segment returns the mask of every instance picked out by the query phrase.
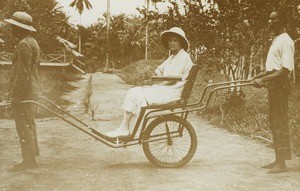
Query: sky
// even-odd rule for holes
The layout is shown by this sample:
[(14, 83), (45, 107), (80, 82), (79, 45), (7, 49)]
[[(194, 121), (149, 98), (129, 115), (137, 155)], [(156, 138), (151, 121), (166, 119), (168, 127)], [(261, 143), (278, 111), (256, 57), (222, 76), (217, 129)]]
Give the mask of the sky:
[[(83, 11), (81, 21), (82, 21), (82, 25), (87, 26), (88, 26), (97, 22), (98, 18), (102, 18), (104, 19), (103, 15), (106, 11), (107, 5), (107, 0), (89, 0), (93, 7), (90, 11), (86, 9)], [(110, 0), (110, 7), (111, 7), (110, 11), (112, 15), (121, 14), (121, 13), (130, 14), (139, 14), (139, 13), (136, 9), (137, 7), (141, 7), (145, 6), (145, 0)], [(73, 1), (71, 0), (56, 0), (62, 6), (68, 16), (70, 16), (70, 22), (74, 24), (80, 24), (79, 14), (74, 7), (69, 7), (69, 4)], [(157, 4), (161, 11), (168, 9), (166, 8), (171, 5), (168, 3), (159, 3)]]

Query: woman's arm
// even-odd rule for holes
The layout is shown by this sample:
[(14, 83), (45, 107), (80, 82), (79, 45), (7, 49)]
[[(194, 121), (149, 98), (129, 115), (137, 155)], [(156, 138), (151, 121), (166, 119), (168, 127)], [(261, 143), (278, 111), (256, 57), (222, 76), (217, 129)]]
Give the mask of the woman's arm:
[(164, 81), (161, 83), (157, 85), (166, 86), (177, 84), (175, 83), (178, 81)]
[(164, 71), (165, 68), (167, 63), (169, 62), (169, 58), (166, 60), (160, 65), (156, 68), (155, 73), (156, 75), (161, 76), (163, 75)]
[(152, 76), (151, 79), (154, 80), (159, 80), (164, 82), (161, 83), (156, 85), (174, 85), (176, 82), (181, 81), (182, 81), (182, 77), (180, 76)]
[(158, 76), (162, 76), (163, 75), (163, 71), (159, 68), (158, 67), (155, 71), (155, 74)]

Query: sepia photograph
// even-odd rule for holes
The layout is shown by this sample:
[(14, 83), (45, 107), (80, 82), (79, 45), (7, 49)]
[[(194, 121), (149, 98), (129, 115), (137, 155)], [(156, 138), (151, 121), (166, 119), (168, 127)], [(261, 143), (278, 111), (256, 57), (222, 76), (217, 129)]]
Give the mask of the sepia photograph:
[(300, 0), (0, 0), (0, 191), (202, 191), (300, 191)]

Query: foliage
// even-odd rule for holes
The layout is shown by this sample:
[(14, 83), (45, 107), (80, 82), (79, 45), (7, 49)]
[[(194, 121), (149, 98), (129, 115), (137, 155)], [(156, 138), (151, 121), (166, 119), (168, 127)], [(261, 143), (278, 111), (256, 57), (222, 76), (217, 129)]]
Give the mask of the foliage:
[[(142, 59), (144, 55), (144, 41), (145, 35), (144, 37), (145, 31), (143, 21), (141, 17), (135, 16), (130, 16), (126, 17), (125, 15), (115, 16), (112, 20), (112, 31), (110, 38), (111, 43), (113, 48), (110, 51), (111, 55), (113, 56), (117, 63), (125, 59), (127, 63), (131, 63), (136, 61)], [(119, 43), (119, 49), (117, 46)]]
[[(271, 37), (268, 31), (268, 21), (269, 15), (274, 9), (278, 9), (284, 13), (294, 13), (297, 0), (285, 1), (278, 1), (268, 0), (264, 1), (256, 0), (207, 0), (208, 4), (202, 4), (200, 0), (188, 1), (190, 0), (182, 0), (185, 6), (181, 9), (180, 2), (173, 0), (168, 0), (171, 4), (167, 12), (161, 14), (158, 9), (147, 12), (146, 8), (140, 9), (141, 12), (150, 24), (151, 32), (155, 31), (158, 40), (160, 32), (175, 26), (181, 27), (186, 33), (186, 35), (190, 42), (190, 52), (194, 59), (201, 64), (210, 67), (210, 66), (217, 67), (224, 70), (228, 80), (232, 79), (247, 78), (254, 73), (257, 68), (263, 69), (264, 65), (265, 56), (269, 47)], [(295, 21), (293, 14), (286, 15), (287, 19), (288, 31), (293, 37)], [(150, 47), (150, 49), (155, 49), (155, 47)]]
[[(5, 18), (11, 18), (12, 14), (17, 11), (25, 11), (33, 17), (34, 27), (38, 30), (34, 35), (42, 49), (42, 52), (47, 53), (53, 53), (57, 52), (59, 46), (60, 47), (59, 43), (55, 40), (55, 36), (58, 35), (65, 38), (77, 36), (74, 33), (73, 27), (69, 24), (68, 19), (62, 9), (59, 5), (55, 0), (45, 0), (41, 1), (31, 0), (17, 0), (13, 1), (5, 0), (0, 0), (0, 3), (5, 6), (1, 8), (0, 13), (0, 20), (3, 20)], [(12, 52), (17, 42), (13, 39), (7, 27), (4, 27), (0, 29), (5, 37), (5, 47), (4, 47), (7, 52)]]
[(90, 34), (91, 35), (86, 37), (87, 39), (86, 43), (84, 43), (84, 47), (83, 51), (87, 57), (88, 57), (91, 59), (104, 59), (105, 57), (105, 47), (103, 46), (105, 43), (106, 38), (105, 37), (105, 30), (106, 32), (105, 25), (101, 22), (100, 22), (95, 25), (93, 25), (89, 27), (91, 31), (94, 31)]
[(80, 15), (81, 15), (84, 9), (85, 6), (87, 9), (92, 9), (92, 6), (90, 2), (88, 1), (90, 0), (74, 0), (70, 3), (70, 7), (75, 7), (78, 11)]
[(154, 76), (154, 71), (157, 67), (159, 65), (164, 61), (161, 60), (140, 60), (138, 61), (128, 65), (120, 71), (117, 72), (118, 75), (124, 80), (128, 83), (136, 85), (147, 85), (151, 84), (150, 79), (153, 74)]
[(55, 23), (57, 27), (55, 30), (55, 35), (57, 35), (66, 39), (68, 39), (71, 41), (75, 41), (77, 37), (76, 36), (78, 35), (75, 35), (77, 32), (75, 28), (76, 28), (76, 26), (70, 23), (69, 24), (70, 16), (67, 16), (59, 10), (55, 9), (56, 10), (53, 10), (57, 16), (56, 20), (55, 18)]
[[(7, 71), (1, 71), (0, 69), (0, 90), (1, 88), (0, 97), (0, 102), (4, 101), (8, 101), (10, 97), (9, 92), (9, 83), (7, 83), (7, 79), (9, 79), (9, 72)], [(0, 107), (0, 118), (7, 118), (9, 117), (11, 112), (6, 108)]]
[(110, 47), (107, 47), (106, 46), (107, 42), (106, 35), (106, 23), (104, 20), (100, 20), (97, 24), (91, 26), (86, 29), (94, 32), (89, 33), (89, 36), (85, 36), (86, 40), (83, 51), (90, 60), (94, 60), (97, 64), (91, 64), (96, 67), (102, 66), (105, 62), (106, 53), (108, 48), (111, 62), (111, 64), (114, 68), (118, 68), (123, 67), (129, 63), (136, 61), (143, 58), (144, 50), (144, 30), (142, 20), (142, 18), (135, 16), (130, 16), (122, 14), (118, 15), (115, 15), (111, 17), (110, 33), (109, 37), (110, 43)]

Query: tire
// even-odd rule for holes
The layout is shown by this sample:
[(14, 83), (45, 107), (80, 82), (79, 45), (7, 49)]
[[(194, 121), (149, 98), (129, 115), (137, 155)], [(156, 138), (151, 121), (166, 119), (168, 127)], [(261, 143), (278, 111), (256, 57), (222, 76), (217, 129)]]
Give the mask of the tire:
[[(175, 115), (159, 117), (152, 121), (147, 127), (143, 135), (143, 150), (148, 160), (152, 163), (160, 167), (167, 168), (175, 168), (180, 167), (186, 164), (191, 160), (194, 155), (197, 148), (197, 137), (195, 131), (192, 126), (189, 122), (180, 117)], [(167, 138), (168, 134), (170, 136), (170, 133), (167, 132), (167, 127), (171, 133), (173, 132), (172, 136), (179, 136), (177, 137)], [(166, 139), (150, 142), (146, 142), (160, 138), (164, 138)], [(181, 136), (178, 129), (182, 129), (182, 134)]]

